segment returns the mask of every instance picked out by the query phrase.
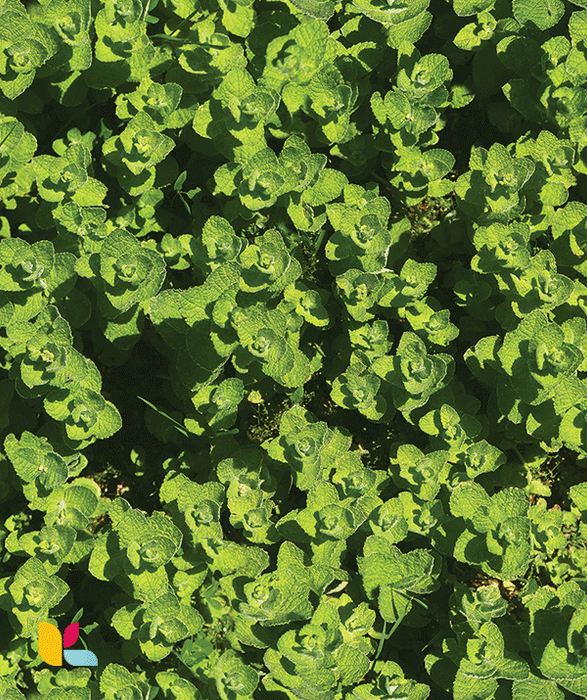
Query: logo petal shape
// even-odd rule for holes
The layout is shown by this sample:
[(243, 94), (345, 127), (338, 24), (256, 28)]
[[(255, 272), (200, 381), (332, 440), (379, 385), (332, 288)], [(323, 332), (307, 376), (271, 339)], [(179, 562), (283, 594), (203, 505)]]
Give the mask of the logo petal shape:
[(98, 661), (96, 655), (92, 652), (83, 648), (82, 650), (64, 650), (64, 659), (72, 666), (98, 666)]
[(50, 623), (39, 623), (39, 653), (43, 661), (48, 664), (54, 666), (63, 666), (62, 651), (62, 638), (58, 628)]
[(68, 648), (72, 646), (77, 640), (79, 636), (79, 623), (72, 623), (65, 628), (63, 635), (63, 647)]

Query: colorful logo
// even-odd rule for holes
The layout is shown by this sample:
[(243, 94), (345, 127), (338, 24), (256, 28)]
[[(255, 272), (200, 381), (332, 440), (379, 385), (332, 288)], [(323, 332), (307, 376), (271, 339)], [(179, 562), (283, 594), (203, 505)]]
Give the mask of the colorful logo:
[(98, 666), (98, 661), (96, 655), (87, 649), (73, 650), (68, 649), (78, 640), (79, 634), (79, 623), (73, 623), (67, 626), (62, 637), (58, 628), (50, 623), (39, 623), (39, 652), (42, 659), (45, 663), (54, 666), (63, 666), (63, 657), (71, 666)]

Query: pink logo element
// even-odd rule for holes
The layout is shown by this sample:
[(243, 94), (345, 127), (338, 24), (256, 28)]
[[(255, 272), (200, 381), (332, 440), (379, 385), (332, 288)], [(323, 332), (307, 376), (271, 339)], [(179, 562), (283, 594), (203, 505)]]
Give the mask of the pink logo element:
[(68, 648), (72, 646), (78, 640), (79, 634), (79, 623), (72, 623), (65, 628), (63, 635), (63, 647)]

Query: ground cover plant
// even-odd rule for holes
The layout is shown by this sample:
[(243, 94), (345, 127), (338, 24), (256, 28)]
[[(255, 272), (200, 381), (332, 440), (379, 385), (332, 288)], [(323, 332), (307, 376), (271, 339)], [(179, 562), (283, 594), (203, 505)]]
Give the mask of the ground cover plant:
[[(0, 0), (0, 699), (73, 700), (551, 700), (587, 698), (587, 1), (565, 0)], [(39, 655), (39, 623), (52, 623), (72, 643), (96, 654), (97, 667), (49, 666)]]

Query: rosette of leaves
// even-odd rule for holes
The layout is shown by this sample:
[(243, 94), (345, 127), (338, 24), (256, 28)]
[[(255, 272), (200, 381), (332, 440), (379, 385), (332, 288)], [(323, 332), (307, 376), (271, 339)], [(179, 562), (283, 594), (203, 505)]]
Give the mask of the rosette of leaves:
[[(194, 260), (199, 267), (206, 271), (212, 271), (220, 267), (225, 263), (236, 260), (247, 244), (246, 240), (236, 234), (231, 224), (224, 218), (217, 216), (210, 216), (204, 225), (200, 235), (195, 235), (191, 238), (190, 243)], [(194, 230), (194, 234), (200, 233)]]
[(530, 618), (530, 628), (529, 643), (532, 659), (544, 677), (550, 680), (554, 687), (559, 686), (582, 698), (586, 695), (587, 675), (587, 660), (585, 650), (586, 607), (584, 594), (577, 582), (569, 581), (555, 588), (544, 586), (534, 592), (529, 602)]
[(56, 0), (39, 6), (31, 6), (28, 14), (37, 25), (43, 25), (48, 28), (48, 33), (44, 33), (44, 37), (51, 42), (49, 48), (52, 55), (48, 65), (54, 70), (58, 68), (62, 71), (83, 71), (90, 67), (92, 60), (92, 54), (90, 38), (91, 11), (90, 7), (91, 3), (87, 0)]
[(334, 561), (334, 552), (341, 553), (347, 540), (357, 529), (365, 519), (365, 515), (358, 509), (342, 503), (337, 490), (332, 484), (322, 480), (316, 480), (308, 492), (306, 508), (292, 510), (277, 523), (277, 529), (286, 539), (305, 544), (311, 543), (314, 554), (314, 561), (319, 562)]
[(44, 399), (44, 406), (47, 414), (55, 420), (60, 421), (68, 441), (78, 449), (82, 449), (99, 439), (104, 439), (113, 435), (122, 427), (122, 420), (117, 408), (94, 389), (77, 384), (67, 388), (53, 388)]
[(245, 618), (265, 627), (279, 626), (289, 622), (309, 619), (313, 612), (313, 607), (308, 598), (314, 583), (311, 571), (303, 566), (303, 553), (290, 542), (282, 542), (279, 552), (278, 570), (256, 576), (255, 580), (245, 583), (242, 588), (246, 600), (239, 604), (239, 611)]
[(367, 357), (363, 363), (358, 359), (351, 358), (351, 363), (345, 372), (334, 379), (332, 384), (331, 395), (334, 402), (341, 406), (350, 410), (355, 409), (373, 422), (389, 422), (395, 413), (395, 409), (392, 403), (386, 400), (386, 396), (390, 399), (390, 387), (369, 369)]
[(100, 677), (100, 692), (106, 700), (122, 700), (122, 698), (132, 700), (137, 700), (147, 698), (151, 695), (154, 690), (147, 681), (144, 672), (130, 672), (124, 666), (110, 662), (104, 669)]
[(495, 222), (507, 223), (524, 213), (526, 206), (526, 198), (523, 189), (535, 170), (535, 164), (532, 159), (512, 156), (503, 144), (495, 143), (488, 150), (481, 147), (472, 147), (468, 172), (460, 176), (456, 183), (455, 190), (461, 205), (468, 214), (475, 217), (480, 224), (487, 224)]
[(480, 273), (493, 273), (497, 275), (503, 272), (525, 270), (530, 263), (531, 256), (530, 243), (531, 230), (528, 225), (517, 222), (513, 222), (507, 225), (499, 223), (494, 223), (486, 227), (478, 227), (474, 234), (473, 243), (478, 253), (471, 259), (471, 268)]
[(30, 244), (18, 238), (11, 238), (0, 241), (0, 289), (9, 292), (32, 291), (47, 290), (49, 286), (47, 280), (50, 276), (55, 263), (55, 251), (51, 242), (43, 240)]
[(551, 228), (553, 239), (550, 244), (549, 249), (555, 257), (558, 267), (573, 268), (584, 276), (587, 271), (586, 259), (587, 245), (587, 205), (577, 201), (571, 201), (561, 208), (557, 209), (551, 220)]
[(288, 285), (284, 290), (283, 296), (286, 302), (291, 302), (294, 306), (295, 313), (302, 317), (307, 323), (319, 327), (324, 327), (329, 325), (330, 321), (329, 314), (325, 306), (330, 296), (329, 291), (322, 289), (314, 289), (309, 287), (298, 279)]
[(409, 527), (407, 519), (404, 516), (404, 505), (399, 499), (395, 498), (386, 501), (375, 508), (371, 513), (368, 520), (368, 524), (370, 529), (374, 535), (385, 537), (393, 544), (404, 540), (407, 536)]
[(8, 99), (13, 100), (31, 86), (35, 78), (36, 72), (51, 56), (51, 42), (41, 28), (31, 20), (24, 6), (19, 3), (6, 3), (0, 12), (0, 88)]
[(102, 207), (82, 207), (71, 200), (57, 204), (52, 212), (58, 232), (59, 238), (65, 241), (68, 249), (88, 253), (98, 252), (105, 238), (112, 230), (110, 221), (108, 224), (106, 210)]
[(216, 682), (216, 688), (221, 700), (235, 700), (252, 698), (259, 681), (259, 673), (253, 668), (245, 663), (240, 656), (233, 650), (224, 651), (214, 666), (213, 673), (213, 677)]
[(439, 586), (438, 579), (440, 572), (440, 559), (437, 554), (423, 549), (415, 549), (404, 554), (384, 536), (370, 535), (365, 541), (362, 557), (358, 557), (357, 562), (364, 589), (369, 599), (377, 599), (380, 615), (389, 623), (405, 616), (413, 608), (412, 595), (423, 595), (435, 591)]
[(344, 204), (336, 203), (327, 206), (327, 214), (334, 231), (327, 243), (325, 249), (326, 258), (334, 262), (330, 265), (335, 272), (342, 273), (350, 267), (356, 267), (367, 272), (376, 272), (385, 267), (388, 253), (393, 237), (393, 228), (390, 232), (387, 227), (391, 211), (390, 203), (386, 198), (377, 196), (377, 190), (367, 190), (355, 185), (347, 185), (344, 189)]
[(389, 477), (382, 473), (363, 467), (360, 455), (356, 452), (347, 452), (342, 459), (338, 459), (334, 472), (331, 477), (332, 483), (336, 486), (341, 497), (345, 503), (367, 515), (380, 504), (379, 494), (389, 481)]
[(420, 449), (413, 445), (400, 445), (397, 449), (395, 456), (390, 456), (391, 467), (390, 472), (393, 479), (398, 487), (409, 490), (419, 498), (425, 501), (432, 501), (437, 495), (442, 485), (446, 483), (450, 466), (448, 462), (449, 456), (448, 452), (444, 450), (435, 451), (424, 454)]
[(252, 293), (263, 291), (272, 296), (276, 295), (297, 279), (302, 273), (301, 265), (289, 252), (280, 233), (276, 230), (271, 229), (255, 239), (254, 243), (245, 248), (239, 257), (242, 268), (239, 286), (242, 291)]
[(172, 128), (178, 128), (185, 124), (179, 124), (176, 116), (183, 92), (183, 88), (174, 82), (162, 83), (155, 82), (149, 77), (145, 77), (140, 82), (137, 88), (132, 92), (125, 94), (119, 94), (116, 99), (116, 113), (122, 120), (130, 120), (140, 112), (144, 112), (149, 115), (160, 130)]
[(477, 690), (491, 694), (495, 693), (500, 685), (499, 679), (519, 681), (528, 678), (530, 671), (528, 663), (516, 654), (518, 650), (502, 632), (499, 626), (492, 621), (487, 621), (474, 629), (470, 634), (462, 636), (458, 641), (449, 638), (443, 642), (443, 651), (458, 667), (453, 685), (455, 694), (469, 696)]
[(399, 69), (396, 80), (399, 90), (422, 104), (429, 104), (437, 106), (446, 106), (448, 91), (445, 85), (452, 79), (452, 72), (448, 59), (441, 54), (433, 53), (422, 56), (416, 48), (406, 43), (401, 48), (399, 58)]
[(173, 645), (190, 636), (198, 634), (203, 625), (203, 617), (189, 605), (181, 604), (174, 593), (168, 592), (153, 600), (141, 604), (133, 603), (117, 610), (112, 617), (111, 624), (124, 639), (131, 640), (137, 640), (143, 654), (151, 661), (160, 661), (168, 656), (173, 651)]
[(516, 156), (527, 157), (533, 160), (535, 164), (535, 170), (525, 187), (528, 196), (535, 200), (538, 209), (544, 209), (544, 215), (551, 211), (550, 207), (560, 207), (567, 202), (570, 188), (577, 182), (573, 172), (573, 165), (576, 158), (574, 144), (569, 140), (558, 139), (551, 131), (541, 131), (536, 139), (522, 137), (516, 142), (515, 151)]
[[(47, 514), (45, 519), (47, 525), (56, 524), (84, 528), (88, 523), (98, 504), (100, 491), (95, 482), (79, 479), (66, 486), (67, 479), (80, 474), (87, 464), (87, 458), (76, 453), (63, 457), (54, 451), (45, 438), (38, 438), (25, 431), (22, 435), (19, 443), (12, 433), (6, 437), (4, 447), (17, 475), (22, 481), (22, 489), (32, 509), (44, 510)], [(99, 490), (97, 496), (92, 488)]]
[(178, 700), (203, 700), (199, 691), (191, 682), (183, 678), (174, 671), (161, 671), (156, 674), (156, 680), (160, 688), (163, 690), (164, 696), (168, 700), (172, 700), (175, 698)]
[[(31, 177), (23, 177), (25, 171), (24, 166), (32, 160), (37, 148), (37, 139), (25, 129), (22, 123), (16, 117), (4, 116), (0, 118), (0, 185), (0, 196), (8, 209), (13, 209), (16, 205), (16, 201), (12, 197), (17, 196), (23, 196), (29, 191), (31, 183)], [(13, 172), (17, 177), (6, 177)]]
[[(458, 411), (448, 404), (443, 404), (440, 409), (435, 409), (422, 416), (419, 421), (419, 426), (422, 431), (433, 437), (430, 442), (432, 446), (442, 449), (448, 448), (448, 457), (451, 462), (466, 461), (465, 454), (474, 443), (474, 438), (478, 436), (481, 431), (481, 425), (477, 419), (463, 411)], [(458, 479), (459, 474), (451, 475)]]
[(166, 477), (160, 489), (160, 498), (166, 509), (172, 516), (174, 523), (178, 525), (184, 534), (184, 544), (187, 540), (193, 544), (203, 539), (220, 541), (224, 538), (220, 521), (220, 512), (225, 502), (225, 490), (222, 484), (216, 481), (210, 481), (203, 484), (199, 484), (192, 481), (183, 474), (171, 471)]
[(117, 581), (125, 590), (129, 590), (129, 581), (135, 596), (144, 601), (153, 601), (161, 595), (161, 591), (169, 589), (169, 581), (165, 566), (178, 553), (182, 540), (182, 534), (169, 517), (156, 511), (147, 517), (143, 512), (132, 508), (124, 499), (116, 499), (109, 512), (114, 528), (95, 539), (88, 566), (92, 574), (100, 580)]
[(5, 310), (2, 325), (6, 326), (10, 323), (19, 323), (37, 316), (47, 305), (51, 296), (60, 300), (71, 291), (75, 283), (76, 278), (74, 269), (75, 257), (72, 253), (64, 252), (55, 253), (53, 245), (50, 241), (41, 240), (31, 245), (17, 238), (8, 238), (0, 240), (0, 289), (8, 293), (6, 297), (10, 300), (9, 307)]
[(31, 506), (45, 511), (45, 521), (47, 525), (66, 525), (75, 528), (78, 532), (77, 538), (73, 548), (75, 555), (82, 554), (82, 558), (88, 555), (92, 548), (92, 541), (84, 531), (94, 517), (102, 515), (104, 511), (100, 488), (96, 482), (89, 478), (79, 477), (69, 483), (58, 486), (44, 499), (40, 499)]
[(129, 310), (133, 307), (154, 297), (160, 290), (165, 277), (165, 262), (159, 253), (142, 245), (134, 236), (123, 229), (115, 229), (104, 241), (99, 254), (100, 275), (98, 283), (112, 310), (109, 316), (115, 316)]
[(321, 474), (323, 468), (329, 468), (336, 458), (347, 450), (350, 442), (338, 432), (330, 430), (325, 422), (317, 422), (314, 415), (297, 405), (282, 414), (278, 437), (263, 444), (270, 457), (280, 462), (286, 462), (291, 468), (297, 487), (303, 490), (308, 490)]
[(254, 362), (259, 362), (262, 372), (283, 386), (297, 388), (309, 379), (313, 371), (307, 356), (299, 349), (300, 327), (303, 322), (302, 318), (279, 309), (267, 310), (266, 306), (259, 302), (253, 306), (245, 308), (235, 308), (230, 314), (231, 323), (238, 334), (239, 344), (232, 357), (232, 361), (238, 372), (246, 372), (248, 367)]
[(528, 515), (528, 503), (526, 494), (522, 489), (511, 487), (505, 488), (490, 497), (480, 484), (468, 481), (457, 485), (452, 492), (450, 500), (451, 515), (457, 520), (447, 522), (445, 526), (440, 526), (439, 533), (441, 538), (443, 529), (450, 542), (455, 541), (453, 554), (457, 560), (478, 566), (488, 575), (500, 577), (503, 581), (523, 577), (530, 563), (532, 551), (530, 536), (531, 527)]
[(109, 34), (113, 39), (118, 34), (126, 36), (131, 36), (133, 31), (137, 31), (137, 24), (143, 20), (143, 16), (145, 9), (141, 0), (108, 0), (103, 8), (101, 17), (102, 23), (107, 23), (111, 25)]
[[(402, 509), (407, 531), (429, 538), (435, 533), (439, 525), (444, 522), (447, 518), (442, 501), (438, 499), (431, 501), (424, 501), (409, 491), (401, 491), (397, 497)], [(399, 539), (392, 539), (388, 537), (392, 542), (397, 542)], [(388, 533), (384, 532), (383, 535), (388, 536)], [(455, 482), (455, 480), (451, 480), (451, 484)]]
[(100, 206), (107, 192), (105, 185), (97, 180), (88, 176), (91, 160), (90, 150), (83, 143), (72, 143), (63, 154), (58, 157), (47, 155), (39, 155), (32, 159), (31, 169), (35, 176), (39, 195), (46, 201), (52, 203), (60, 202), (65, 199), (73, 201), (81, 206)]
[(497, 278), (498, 285), (507, 299), (512, 299), (511, 308), (516, 316), (523, 317), (538, 308), (548, 312), (568, 301), (575, 289), (575, 282), (565, 275), (557, 274), (557, 265), (553, 254), (549, 251), (541, 251), (532, 258), (528, 266), (520, 273), (509, 272)]
[(300, 193), (302, 203), (304, 200), (304, 192), (315, 184), (318, 177), (325, 167), (327, 162), (327, 157), (321, 153), (313, 153), (303, 139), (295, 134), (285, 140), (279, 158), (280, 163), (285, 169), (287, 173), (287, 188), (290, 193)]
[(256, 152), (243, 166), (235, 183), (241, 203), (247, 209), (254, 212), (273, 206), (276, 202), (279, 196), (286, 193), (287, 173), (272, 150), (266, 147)]
[(387, 696), (392, 697), (399, 694), (406, 700), (425, 700), (430, 692), (429, 686), (406, 678), (402, 669), (397, 663), (390, 661), (376, 661), (373, 666), (373, 670), (377, 674), (375, 683), (367, 683), (356, 685), (353, 689), (353, 694), (360, 700), (373, 700)]
[(94, 23), (96, 33), (95, 54), (98, 63), (92, 67), (94, 79), (101, 87), (105, 85), (118, 85), (128, 77), (137, 83), (148, 74), (148, 66), (155, 55), (155, 49), (151, 44), (146, 32), (147, 25), (146, 20), (147, 4), (142, 0), (106, 0), (105, 5), (96, 15)]
[(456, 582), (452, 596), (452, 600), (456, 611), (461, 614), (475, 627), (496, 618), (504, 616), (508, 610), (508, 606), (507, 601), (502, 598), (499, 588), (493, 585), (485, 585), (473, 590), (461, 582)]
[(394, 356), (387, 355), (375, 360), (372, 366), (374, 373), (393, 387), (391, 391), (394, 405), (399, 410), (406, 414), (426, 404), (431, 396), (448, 384), (454, 373), (454, 361), (451, 356), (443, 354), (428, 355), (424, 342), (414, 333), (407, 332), (402, 335)]
[(228, 378), (216, 385), (201, 388), (196, 395), (192, 397), (192, 402), (197, 411), (196, 417), (186, 417), (183, 422), (188, 430), (197, 435), (217, 432), (231, 427), (235, 422), (239, 406), (244, 397), (244, 384), (240, 378)]
[(450, 310), (441, 308), (439, 301), (433, 297), (425, 297), (424, 299), (413, 302), (398, 310), (398, 316), (407, 320), (414, 331), (426, 340), (437, 345), (447, 346), (458, 336), (460, 332), (456, 325), (450, 322)]
[(18, 322), (9, 324), (6, 328), (7, 338), (0, 344), (17, 359), (10, 370), (19, 395), (26, 397), (46, 395), (47, 385), (66, 388), (73, 384), (96, 390), (100, 388), (100, 375), (95, 364), (73, 348), (71, 330), (68, 323), (60, 315), (56, 306), (48, 305), (37, 316), (35, 322)]
[(418, 41), (432, 22), (432, 16), (427, 10), (430, 0), (417, 0), (410, 2), (403, 0), (392, 0), (385, 4), (372, 0), (354, 0), (353, 4), (358, 10), (370, 19), (383, 25), (389, 45), (397, 49), (404, 41), (414, 43)]
[(463, 462), (466, 469), (467, 476), (472, 479), (481, 474), (491, 472), (496, 470), (501, 466), (506, 463), (507, 459), (506, 455), (500, 450), (483, 439), (469, 446), (463, 458)]
[(259, 506), (248, 511), (244, 515), (242, 520), (245, 537), (251, 542), (255, 544), (267, 545), (276, 543), (279, 539), (275, 526), (271, 519), (275, 506), (272, 501), (265, 500)]
[[(40, 315), (34, 325), (33, 335), (26, 342), (26, 350), (20, 364), (20, 375), (24, 384), (30, 388), (47, 384), (61, 385), (67, 381), (65, 370), (69, 363), (75, 362), (72, 356), (73, 346), (73, 339), (70, 326), (65, 319), (58, 315), (43, 328), (39, 322)], [(50, 305), (47, 309), (54, 309)]]
[(326, 254), (329, 259), (351, 258), (348, 263), (354, 265), (358, 262), (361, 269), (368, 271), (378, 271), (385, 267), (388, 251), (392, 241), (392, 232), (387, 230), (376, 215), (364, 213), (356, 223), (349, 217), (344, 217), (341, 221), (342, 232), (336, 231), (331, 237), (327, 244)]
[(175, 526), (169, 517), (161, 513), (155, 512), (147, 517), (140, 511), (133, 508), (125, 512), (121, 520), (117, 523), (116, 528), (120, 543), (126, 554), (126, 560), (130, 572), (138, 573), (143, 571), (154, 572), (169, 562), (179, 549), (182, 539), (181, 531)]
[(385, 165), (390, 168), (392, 173), (389, 182), (396, 196), (405, 206), (410, 207), (418, 204), (426, 197), (439, 198), (445, 196), (454, 190), (454, 182), (443, 178), (452, 170), (455, 163), (455, 158), (452, 153), (444, 149), (429, 149), (422, 151), (416, 146), (410, 147), (401, 147), (397, 149), (397, 158), (390, 162), (385, 161)]
[(56, 606), (69, 592), (69, 587), (63, 580), (56, 575), (49, 574), (42, 562), (32, 556), (13, 575), (0, 580), (0, 606), (9, 613), (9, 617), (19, 636), (30, 638), (38, 632), (38, 623), (46, 620), (49, 615), (49, 611)]
[(289, 630), (282, 635), (277, 642), (277, 649), (270, 649), (265, 652), (264, 661), (270, 672), (272, 682), (271, 689), (276, 690), (280, 687), (286, 687), (294, 696), (309, 700), (332, 700), (335, 694), (334, 690), (340, 677), (334, 652), (342, 643), (342, 636), (338, 628), (332, 628), (309, 622), (298, 630)]
[(383, 128), (375, 127), (375, 141), (380, 151), (391, 152), (398, 142), (402, 145), (412, 145), (421, 141), (426, 142), (432, 142), (436, 140), (431, 132), (439, 120), (440, 116), (434, 106), (425, 104), (420, 106), (414, 96), (407, 95), (394, 86), (383, 98), (379, 92), (374, 92), (370, 99), (371, 108), (376, 119)]
[[(377, 146), (384, 152), (392, 152), (397, 148), (406, 148), (431, 146), (438, 142), (437, 132), (444, 125), (440, 115), (451, 103), (448, 87), (453, 75), (448, 59), (440, 54), (427, 54), (422, 56), (416, 47), (407, 42), (400, 47), (396, 85), (382, 98), (379, 92), (373, 93), (370, 102), (373, 114), (384, 129), (375, 128)], [(462, 106), (459, 102), (452, 106)]]
[(393, 344), (389, 337), (389, 327), (387, 321), (379, 319), (371, 322), (362, 324), (359, 322), (349, 324), (348, 334), (351, 346), (355, 351), (359, 351), (365, 355), (369, 362), (373, 362), (376, 358), (387, 354)]
[(306, 143), (298, 135), (292, 135), (284, 142), (279, 158), (280, 162), (286, 170), (288, 196), (287, 212), (296, 228), (305, 231), (318, 232), (327, 220), (325, 205), (338, 197), (347, 182), (346, 176), (338, 170), (325, 167), (327, 160), (325, 154), (312, 152)]
[[(308, 639), (305, 634), (297, 637), (298, 641), (302, 641), (302, 646), (294, 644), (292, 648), (294, 652), (301, 652), (301, 656), (312, 658), (313, 651), (321, 661), (323, 652), (331, 653), (336, 663), (336, 669), (341, 685), (350, 686), (359, 681), (368, 672), (370, 664), (368, 657), (372, 650), (371, 642), (365, 637), (372, 628), (375, 618), (375, 612), (369, 609), (365, 602), (355, 606), (349, 595), (342, 594), (339, 598), (323, 599), (313, 615), (310, 623), (303, 628), (305, 632), (311, 632), (313, 628), (320, 630), (326, 635), (317, 635), (316, 639)], [(320, 638), (324, 639), (324, 646), (320, 645)], [(282, 637), (285, 646), (287, 638)], [(296, 696), (305, 697), (296, 692)], [(296, 657), (300, 663), (302, 658)], [(282, 664), (287, 668), (288, 664)]]
[[(53, 489), (65, 483), (70, 475), (67, 461), (59, 454), (54, 451), (47, 438), (38, 437), (27, 431), (23, 431), (19, 441), (12, 432), (4, 439), (4, 449), (13, 466), (15, 473), (23, 483), (23, 490), (28, 500), (33, 501), (32, 492), (43, 492), (46, 496)], [(82, 468), (86, 465), (82, 461)]]
[(315, 133), (320, 140), (335, 144), (347, 142), (357, 132), (351, 127), (350, 118), (355, 108), (358, 96), (358, 90), (356, 86), (345, 82), (343, 75), (337, 68), (331, 66), (326, 70), (314, 76), (309, 84), (303, 86), (295, 83), (290, 83), (283, 88), (282, 99), (284, 104), (292, 116), (300, 110), (319, 123)]
[(576, 381), (575, 377), (577, 370), (584, 360), (581, 350), (574, 345), (565, 341), (564, 331), (555, 323), (549, 323), (545, 312), (536, 309), (523, 319), (515, 330), (506, 334), (502, 347), (496, 352), (502, 368), (509, 378), (511, 385), (520, 399), (531, 405), (541, 404), (550, 398), (563, 397), (564, 392), (570, 392), (570, 397), (577, 394)]
[(375, 318), (375, 308), (379, 301), (386, 296), (390, 286), (389, 281), (375, 274), (366, 272), (356, 269), (350, 269), (336, 278), (336, 294), (343, 302), (350, 316), (357, 321), (368, 321)]
[(267, 544), (277, 541), (275, 529), (270, 517), (275, 506), (270, 500), (275, 493), (276, 481), (267, 466), (265, 453), (260, 450), (243, 450), (240, 457), (223, 460), (217, 467), (218, 480), (226, 486), (226, 496), (228, 508), (230, 512), (230, 522), (233, 527), (244, 530), (248, 540), (259, 544)]
[(164, 160), (175, 146), (173, 139), (160, 132), (161, 127), (146, 112), (142, 111), (133, 116), (121, 134), (109, 138), (104, 142), (102, 150), (107, 163), (111, 163), (114, 169), (114, 174), (118, 179), (122, 188), (132, 196), (137, 196), (150, 189), (154, 186), (157, 174), (156, 166)]
[(267, 47), (263, 72), (261, 83), (281, 94), (282, 90), (289, 84), (298, 85), (307, 85), (315, 75), (319, 74), (333, 63), (338, 53), (338, 42), (329, 35), (328, 24), (315, 18), (303, 17), (300, 23), (288, 33), (271, 40)]
[[(44, 526), (40, 531), (31, 531), (14, 538), (16, 549), (11, 546), (10, 536), (6, 539), (5, 546), (10, 551), (16, 551), (21, 550), (30, 556), (35, 558), (43, 564), (49, 575), (57, 573), (64, 562), (75, 563), (83, 557), (82, 549), (78, 548), (79, 557), (72, 551), (76, 538), (76, 529), (66, 525)], [(13, 532), (11, 535), (17, 534)]]
[(383, 276), (387, 283), (386, 293), (379, 299), (378, 304), (385, 307), (396, 308), (408, 307), (424, 297), (430, 285), (436, 277), (437, 267), (432, 263), (419, 263), (410, 258), (403, 265), (399, 275), (392, 272), (384, 272)]
[(254, 155), (256, 151), (265, 146), (264, 129), (266, 124), (274, 115), (280, 100), (279, 95), (272, 89), (261, 85), (257, 86), (249, 72), (244, 68), (236, 66), (225, 75), (212, 94), (210, 100), (200, 105), (194, 117), (193, 128), (201, 137), (213, 139), (221, 153), (229, 158), (246, 159)]

